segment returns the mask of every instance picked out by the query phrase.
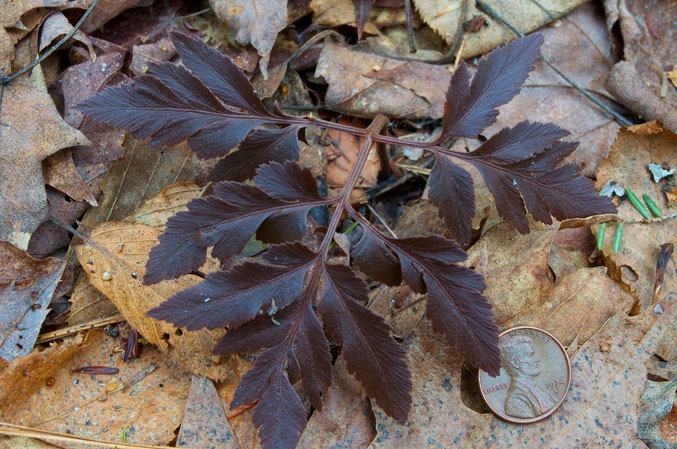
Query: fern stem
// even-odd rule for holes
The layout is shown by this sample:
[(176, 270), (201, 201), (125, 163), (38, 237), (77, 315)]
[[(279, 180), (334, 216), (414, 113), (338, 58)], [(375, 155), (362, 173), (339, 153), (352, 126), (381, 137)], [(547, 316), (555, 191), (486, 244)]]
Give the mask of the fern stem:
[(358, 179), (367, 160), (375, 136), (387, 125), (388, 121), (387, 117), (378, 114), (366, 130), (362, 130), (365, 134), (365, 138), (359, 151), (358, 156), (338, 197), (340, 198), (336, 208), (332, 215), (322, 244), (318, 253), (325, 257), (328, 251), (339, 222), (343, 211), (350, 208), (350, 195)]

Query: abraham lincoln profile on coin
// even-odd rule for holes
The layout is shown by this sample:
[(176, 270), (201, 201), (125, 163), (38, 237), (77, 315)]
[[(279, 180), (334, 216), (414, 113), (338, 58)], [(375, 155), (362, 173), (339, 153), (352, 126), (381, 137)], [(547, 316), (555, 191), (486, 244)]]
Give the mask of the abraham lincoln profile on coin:
[(501, 352), (502, 366), (511, 378), (504, 406), (505, 414), (518, 418), (533, 418), (544, 414), (554, 407), (557, 401), (549, 392), (537, 385), (537, 379), (540, 373), (540, 356), (534, 349), (534, 345), (531, 337), (521, 335), (510, 339), (501, 346)]

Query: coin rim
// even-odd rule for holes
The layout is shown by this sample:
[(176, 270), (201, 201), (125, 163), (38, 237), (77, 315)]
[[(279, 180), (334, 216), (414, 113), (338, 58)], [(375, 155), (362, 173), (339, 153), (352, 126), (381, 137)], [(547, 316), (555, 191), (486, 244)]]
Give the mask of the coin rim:
[(571, 384), (571, 365), (569, 356), (561, 342), (552, 334), (542, 329), (532, 326), (518, 326), (509, 329), (499, 334), (499, 342), (501, 337), (516, 330), (529, 329), (535, 330), (543, 333), (552, 338), (559, 347), (563, 354), (566, 361), (567, 371), (567, 383), (565, 393), (557, 404), (554, 406), (546, 413), (533, 418), (520, 418), (510, 417), (497, 411), (488, 401), (483, 391), (482, 378), (481, 374), (484, 370), (478, 369), (478, 380), (481, 394), (485, 402), (494, 415), (505, 421), (517, 424), (528, 424), (543, 420), (551, 415), (560, 407), (567, 395)]

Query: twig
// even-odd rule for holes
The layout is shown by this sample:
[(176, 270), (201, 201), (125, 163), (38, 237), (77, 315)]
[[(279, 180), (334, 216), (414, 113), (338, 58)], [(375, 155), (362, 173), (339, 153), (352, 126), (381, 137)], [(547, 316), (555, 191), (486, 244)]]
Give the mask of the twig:
[(393, 238), (398, 238), (397, 236), (392, 230), (384, 219), (378, 213), (371, 205), (367, 204), (367, 206), (370, 211), (386, 229)]
[[(576, 82), (565, 74), (556, 66), (541, 52), (539, 57), (567, 82), (587, 98), (612, 116), (623, 126), (631, 126), (634, 124), (614, 111), (602, 102), (590, 94)], [(477, 7), (494, 18), (502, 23), (520, 37), (524, 37), (524, 34), (505, 18), (497, 12), (490, 6), (480, 0), (476, 0)]]
[(412, 11), (411, 4), (411, 0), (405, 0), (404, 2), (405, 6), (405, 10), (407, 25), (409, 43), (410, 49), (410, 53), (416, 53), (417, 49), (414, 37), (413, 26)]
[(113, 443), (86, 437), (81, 437), (70, 434), (60, 433), (2, 422), (0, 422), (0, 435), (25, 437), (51, 441), (84, 444), (106, 448), (115, 449), (175, 449), (168, 446), (153, 446), (141, 444), (125, 443)]
[(0, 77), (0, 84), (5, 85), (22, 75), (43, 61), (53, 53), (73, 36), (91, 13), (99, 1), (100, 0), (94, 0), (74, 27), (60, 41), (41, 56), (25, 67), (14, 74), (7, 77)]
[(45, 333), (39, 336), (36, 341), (36, 344), (40, 344), (73, 335), (83, 331), (85, 331), (125, 321), (125, 318), (120, 314), (116, 314), (114, 315), (94, 320), (74, 326), (50, 332)]

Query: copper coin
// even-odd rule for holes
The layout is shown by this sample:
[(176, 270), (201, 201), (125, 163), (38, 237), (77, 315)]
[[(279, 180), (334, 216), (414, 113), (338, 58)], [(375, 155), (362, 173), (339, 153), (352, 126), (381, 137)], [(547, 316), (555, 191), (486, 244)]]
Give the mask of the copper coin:
[(532, 423), (548, 417), (561, 405), (569, 388), (571, 377), (571, 368), (569, 358), (562, 344), (550, 333), (534, 327), (522, 326), (507, 330), (499, 335), (499, 347), (501, 354), (501, 367), (499, 376), (493, 377), (480, 369), (479, 374), (479, 386), (484, 399), (493, 412), (500, 418), (513, 423)]

